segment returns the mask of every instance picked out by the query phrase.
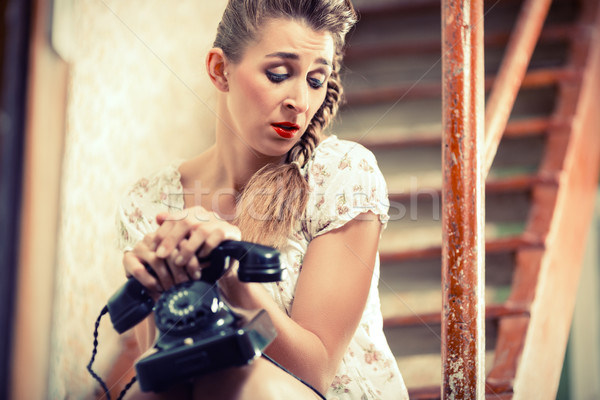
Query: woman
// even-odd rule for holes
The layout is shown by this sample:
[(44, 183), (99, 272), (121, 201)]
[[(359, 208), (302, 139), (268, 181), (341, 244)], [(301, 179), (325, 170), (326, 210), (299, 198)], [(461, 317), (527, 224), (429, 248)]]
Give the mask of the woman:
[[(198, 378), (188, 393), (196, 398), (284, 398), (309, 398), (348, 399), (407, 399), (406, 389), (383, 334), (377, 287), (379, 263), (377, 249), (381, 232), (387, 220), (388, 203), (385, 182), (371, 153), (360, 145), (324, 135), (323, 130), (335, 116), (342, 93), (339, 72), (345, 35), (357, 18), (349, 0), (229, 0), (213, 46), (207, 56), (206, 66), (210, 79), (218, 90), (216, 143), (195, 158), (170, 167), (135, 185), (119, 212), (125, 271), (157, 295), (177, 283), (201, 277), (202, 268), (194, 254), (205, 256), (224, 239), (245, 240), (278, 247), (288, 273), (285, 281), (271, 284), (241, 283), (232, 272), (220, 279), (219, 287), (231, 304), (244, 308), (267, 310), (279, 335), (265, 351), (279, 366), (262, 358), (243, 368), (228, 370)], [(145, 322), (150, 327), (142, 340), (146, 349), (155, 341), (151, 317)], [(150, 264), (158, 278), (148, 273), (142, 263)]]

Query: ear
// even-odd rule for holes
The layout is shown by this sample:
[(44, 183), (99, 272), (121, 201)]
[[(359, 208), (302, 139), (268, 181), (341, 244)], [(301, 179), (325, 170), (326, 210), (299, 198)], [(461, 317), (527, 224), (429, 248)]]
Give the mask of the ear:
[(225, 70), (228, 63), (222, 49), (218, 48), (212, 48), (208, 53), (206, 59), (206, 66), (208, 74), (212, 82), (219, 91), (226, 92), (229, 90), (229, 87)]

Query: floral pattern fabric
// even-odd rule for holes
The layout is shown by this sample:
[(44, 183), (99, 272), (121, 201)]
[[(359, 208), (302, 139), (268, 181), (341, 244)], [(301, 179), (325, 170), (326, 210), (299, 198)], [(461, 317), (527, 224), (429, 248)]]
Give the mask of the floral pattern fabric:
[[(288, 272), (282, 282), (263, 284), (280, 308), (290, 315), (294, 297), (296, 282), (301, 271), (303, 258), (312, 239), (340, 227), (360, 214), (370, 211), (377, 215), (384, 226), (387, 222), (389, 205), (386, 184), (373, 154), (361, 145), (330, 136), (318, 145), (309, 161), (302, 170), (309, 184), (310, 192), (305, 218), (297, 223), (294, 232), (288, 239), (287, 246), (282, 249), (282, 263)], [(350, 343), (326, 396), (328, 400), (399, 400), (408, 399), (407, 390), (383, 332), (383, 325), (378, 292), (379, 258), (377, 256), (366, 306), (359, 325)], [(146, 234), (156, 229), (155, 215), (161, 212), (183, 208), (183, 193), (177, 162), (149, 178), (138, 181), (127, 195), (118, 212), (118, 220), (120, 235), (120, 247), (124, 250), (129, 249)]]

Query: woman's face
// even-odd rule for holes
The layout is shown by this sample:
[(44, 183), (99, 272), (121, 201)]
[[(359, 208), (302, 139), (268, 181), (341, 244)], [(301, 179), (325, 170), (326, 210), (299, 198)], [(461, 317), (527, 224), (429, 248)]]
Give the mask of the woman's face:
[(257, 41), (249, 45), (239, 63), (226, 65), (229, 89), (226, 95), (227, 123), (237, 138), (258, 153), (268, 156), (280, 156), (286, 154), (300, 138), (325, 99), (327, 88), (327, 81), (331, 73), (334, 53), (334, 41), (331, 33), (315, 31), (298, 21), (283, 19), (269, 19), (262, 27)]

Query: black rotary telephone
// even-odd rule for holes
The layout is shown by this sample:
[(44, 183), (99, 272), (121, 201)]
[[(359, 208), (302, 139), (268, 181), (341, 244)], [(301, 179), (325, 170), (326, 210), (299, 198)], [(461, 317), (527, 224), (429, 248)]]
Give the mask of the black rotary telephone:
[(146, 290), (136, 279), (130, 278), (109, 300), (96, 321), (94, 347), (88, 370), (100, 383), (108, 397), (108, 389), (102, 380), (91, 368), (96, 354), (98, 328), (101, 317), (108, 312), (115, 330), (121, 334), (139, 323), (153, 311), (159, 335), (154, 344), (155, 352), (135, 362), (136, 376), (121, 393), (121, 398), (137, 378), (142, 391), (161, 392), (173, 384), (197, 376), (229, 367), (248, 364), (262, 353), (276, 336), (276, 331), (266, 311), (262, 310), (248, 311), (234, 310), (221, 298), (216, 282), (225, 273), (231, 259), (239, 261), (238, 278), (244, 282), (269, 282), (280, 281), (284, 270), (280, 264), (280, 253), (275, 249), (253, 243), (240, 241), (224, 241), (212, 251), (208, 258), (199, 261), (210, 261), (209, 267), (203, 269), (201, 279), (178, 284), (162, 294), (156, 304)]

